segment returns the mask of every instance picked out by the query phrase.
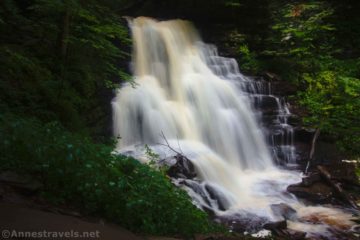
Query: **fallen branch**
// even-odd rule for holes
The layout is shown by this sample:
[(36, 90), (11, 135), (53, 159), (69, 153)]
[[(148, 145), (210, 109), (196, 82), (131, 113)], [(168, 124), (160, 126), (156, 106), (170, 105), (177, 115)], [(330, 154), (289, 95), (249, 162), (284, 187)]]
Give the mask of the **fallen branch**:
[(325, 167), (320, 165), (316, 167), (319, 171), (321, 175), (327, 182), (343, 200), (352, 206), (353, 208), (358, 209), (359, 209), (358, 205), (350, 198), (342, 188), (340, 185), (341, 184), (334, 181), (333, 182), (331, 175)]

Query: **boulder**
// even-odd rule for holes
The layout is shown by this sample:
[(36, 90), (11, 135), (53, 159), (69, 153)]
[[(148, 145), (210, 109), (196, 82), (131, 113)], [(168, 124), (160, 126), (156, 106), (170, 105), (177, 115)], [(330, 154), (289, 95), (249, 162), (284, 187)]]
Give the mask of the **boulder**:
[(176, 162), (176, 163), (169, 168), (167, 172), (168, 176), (178, 179), (179, 178), (184, 178), (191, 179), (195, 178), (197, 174), (196, 173), (195, 168), (191, 161), (187, 158), (184, 156), (180, 154), (179, 154), (175, 156)]
[(295, 209), (294, 209), (290, 206), (284, 203), (279, 203), (281, 204), (272, 204), (270, 207), (273, 212), (276, 216), (280, 216), (284, 218), (286, 220), (292, 220), (296, 218), (296, 213), (297, 213)]
[(281, 220), (283, 221), (271, 222), (265, 223), (263, 226), (264, 229), (273, 231), (277, 232), (275, 231), (285, 229), (287, 228), (287, 224), (286, 220)]
[(286, 234), (286, 239), (297, 240), (301, 240), (305, 239), (306, 235), (306, 232), (297, 231), (289, 229), (287, 229), (283, 232)]
[(229, 204), (227, 200), (224, 198), (224, 194), (217, 189), (213, 186), (208, 184), (206, 184), (205, 188), (206, 190), (209, 194), (212, 199), (217, 201), (218, 205), (218, 209), (224, 211), (228, 208)]
[(276, 97), (269, 95), (263, 95), (259, 96), (257, 95), (253, 95), (255, 96), (250, 96), (252, 97), (255, 104), (255, 107), (258, 109), (263, 109), (265, 110), (270, 109), (274, 111), (278, 109), (278, 105)]
[(206, 194), (207, 190), (202, 186), (200, 182), (192, 180), (185, 180), (180, 183), (190, 188), (196, 193), (201, 196), (201, 197), (205, 202), (207, 205), (211, 206), (211, 204), (208, 198), (208, 195)]
[(287, 191), (294, 194), (295, 195), (300, 198), (303, 198), (312, 202), (317, 203), (325, 203), (330, 201), (332, 196), (333, 196), (332, 189), (331, 187), (323, 183), (319, 182), (316, 183), (308, 187), (303, 186), (300, 184), (296, 184), (288, 186)]
[(313, 172), (311, 173), (307, 176), (303, 178), (302, 177), (302, 181), (301, 185), (306, 187), (310, 187), (312, 185), (317, 182), (320, 182), (322, 180), (320, 174), (317, 172)]
[(270, 230), (271, 230), (272, 233), (277, 236), (281, 239), (302, 240), (305, 239), (306, 235), (306, 233), (304, 232), (287, 229), (287, 224), (285, 220), (284, 221), (274, 222), (268, 223), (264, 225), (264, 228)]
[(242, 233), (246, 231), (246, 232), (253, 233), (257, 232), (263, 229), (262, 226), (266, 223), (268, 223), (268, 219), (263, 217), (258, 216), (254, 214), (246, 213), (240, 213), (236, 214), (228, 215), (217, 216), (216, 220), (215, 221), (224, 225), (233, 232), (238, 233)]

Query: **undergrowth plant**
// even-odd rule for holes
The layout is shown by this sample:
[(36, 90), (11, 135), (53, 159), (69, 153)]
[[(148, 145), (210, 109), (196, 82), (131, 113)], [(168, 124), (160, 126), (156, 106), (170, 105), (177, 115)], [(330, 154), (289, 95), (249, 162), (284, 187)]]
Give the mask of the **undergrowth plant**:
[(88, 138), (82, 135), (68, 132), (58, 123), (54, 122), (45, 124), (35, 119), (26, 119), (11, 115), (0, 115), (0, 171), (8, 170), (30, 174), (37, 177), (44, 185), (42, 195), (55, 204), (69, 203), (81, 209), (86, 213), (91, 215), (102, 216), (133, 231), (149, 234), (162, 235), (176, 235), (191, 236), (196, 233), (206, 233), (222, 230), (210, 222), (206, 213), (194, 206), (186, 192), (175, 187), (163, 173), (130, 157), (112, 154), (113, 145), (95, 144)]

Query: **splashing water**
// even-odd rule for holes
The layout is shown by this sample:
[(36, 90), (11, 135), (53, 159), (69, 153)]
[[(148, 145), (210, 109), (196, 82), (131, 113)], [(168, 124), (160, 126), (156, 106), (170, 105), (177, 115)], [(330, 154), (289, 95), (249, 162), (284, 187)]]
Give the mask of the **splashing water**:
[[(215, 47), (202, 43), (197, 33), (189, 22), (180, 20), (165, 21), (159, 22), (149, 18), (139, 17), (130, 22), (134, 43), (133, 65), (136, 88), (127, 83), (119, 90), (116, 97), (112, 103), (113, 107), (114, 135), (121, 137), (117, 147), (118, 152), (128, 152), (139, 159), (143, 159), (143, 146), (147, 144), (164, 158), (171, 155), (170, 150), (160, 144), (164, 143), (161, 133), (165, 136), (171, 146), (184, 153), (194, 164), (201, 182), (197, 187), (204, 188), (211, 186), (221, 197), (221, 208), (218, 201), (208, 202), (190, 187), (186, 189), (197, 205), (209, 207), (218, 215), (229, 215), (237, 213), (248, 213), (274, 220), (280, 220), (270, 209), (271, 204), (286, 203), (301, 213), (305, 217), (320, 212), (335, 215), (347, 222), (352, 216), (336, 210), (320, 207), (307, 208), (286, 191), (287, 186), (301, 181), (301, 172), (281, 170), (274, 165), (270, 151), (252, 105), (251, 93), (255, 92), (256, 84), (253, 80), (242, 75), (235, 60), (218, 56)], [(326, 221), (316, 223), (316, 227), (311, 227), (307, 224), (294, 221), (289, 224), (289, 228), (300, 229), (306, 224), (308, 232), (326, 232), (327, 225)]]

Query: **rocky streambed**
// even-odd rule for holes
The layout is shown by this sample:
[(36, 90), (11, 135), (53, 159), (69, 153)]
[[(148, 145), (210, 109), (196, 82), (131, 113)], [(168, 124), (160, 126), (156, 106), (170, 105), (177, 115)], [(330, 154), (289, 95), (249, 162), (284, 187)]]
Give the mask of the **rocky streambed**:
[[(220, 211), (226, 212), (226, 204), (220, 193), (217, 192), (215, 188), (210, 185), (202, 183), (197, 177), (196, 169), (190, 160), (180, 154), (173, 156), (161, 161), (169, 167), (167, 172), (175, 184), (187, 190), (190, 189), (203, 199), (200, 201), (195, 201), (196, 204), (211, 215), (214, 220), (228, 227), (230, 231), (239, 233), (252, 234), (258, 236), (271, 232), (273, 236), (288, 239), (359, 239), (360, 235), (359, 215), (360, 197), (360, 185), (357, 177), (355, 173), (355, 168), (354, 164), (344, 162), (336, 164), (324, 166), (319, 165), (312, 168), (311, 172), (303, 176), (301, 182), (287, 186), (287, 193), (296, 197), (304, 207), (296, 209), (286, 203), (271, 204), (270, 207), (272, 213), (282, 219), (277, 221), (245, 212), (221, 214), (209, 207), (210, 203), (217, 205)], [(308, 233), (311, 225), (321, 226), (327, 228), (326, 235), (320, 232), (318, 235), (314, 232)], [(302, 226), (304, 230), (300, 230)]]

